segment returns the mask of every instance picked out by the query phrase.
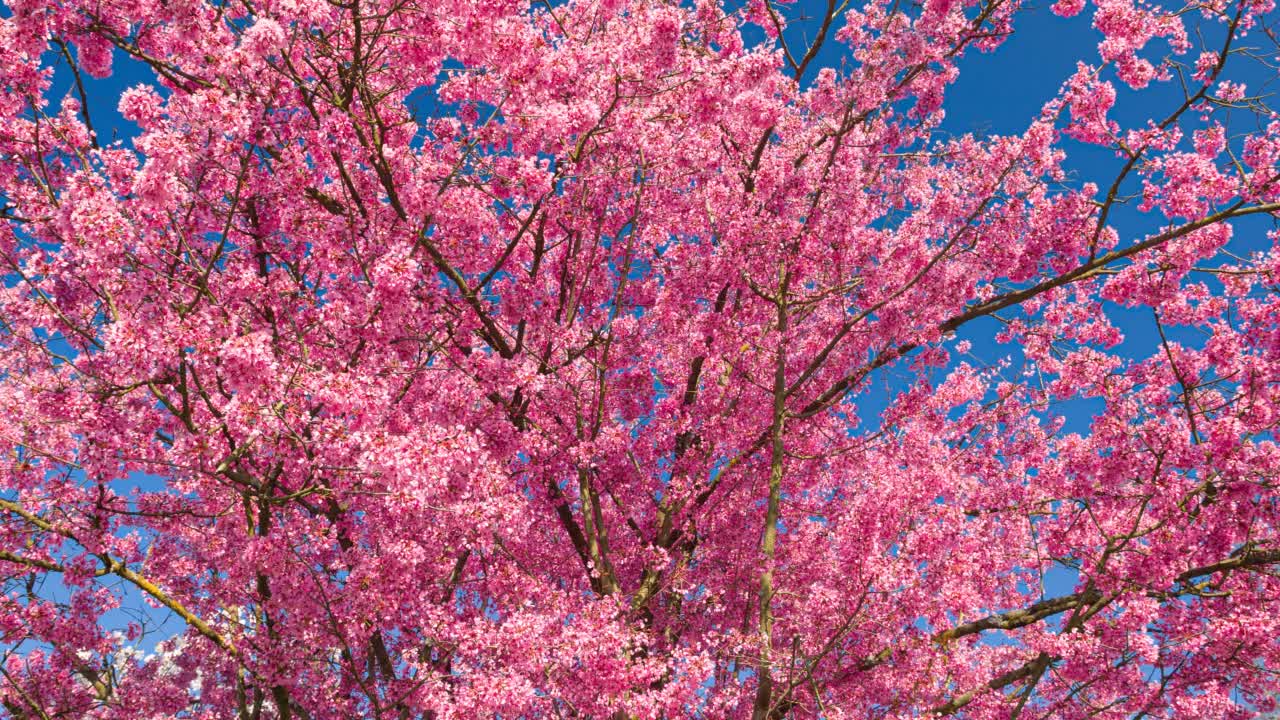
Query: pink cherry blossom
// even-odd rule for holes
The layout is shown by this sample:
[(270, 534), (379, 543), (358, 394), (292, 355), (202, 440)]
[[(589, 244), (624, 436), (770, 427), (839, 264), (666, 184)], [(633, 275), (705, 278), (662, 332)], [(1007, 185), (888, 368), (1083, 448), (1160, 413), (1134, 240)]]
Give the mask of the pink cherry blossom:
[(1219, 0), (1191, 7), (1136, 0), (1058, 0), (1055, 15), (1093, 14), (1090, 38), (1062, 32), (1076, 70), (1046, 79), (1042, 110), (1001, 134), (957, 132), (948, 118), (966, 73), (1026, 26), (1029, 2), (834, 3), (613, 0), (330, 1), (8, 0), (0, 24), (0, 456), (0, 716), (16, 720), (192, 718), (200, 720), (834, 718), (1248, 718), (1275, 712), (1280, 691), (1280, 502), (1280, 293), (1280, 233), (1263, 226), (1280, 212), (1280, 126), (1266, 105), (1273, 3)]

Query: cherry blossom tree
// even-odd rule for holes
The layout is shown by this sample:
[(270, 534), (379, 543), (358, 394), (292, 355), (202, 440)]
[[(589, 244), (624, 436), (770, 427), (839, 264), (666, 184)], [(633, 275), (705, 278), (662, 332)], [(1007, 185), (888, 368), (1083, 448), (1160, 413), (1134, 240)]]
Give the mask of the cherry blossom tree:
[[(15, 720), (449, 718), (1245, 718), (1273, 712), (1280, 689), (1280, 253), (1267, 223), (1280, 209), (1280, 123), (1265, 104), (1279, 55), (1270, 0), (1201, 0), (1164, 6), (1133, 0), (1057, 0), (1053, 13), (1090, 16), (1098, 36), (1077, 47), (1078, 69), (1016, 135), (954, 135), (942, 127), (948, 89), (979, 52), (996, 51), (1034, 9), (1020, 0), (698, 1), (656, 0), (6, 0), (0, 31), (0, 266), (0, 648), (0, 713)], [(137, 129), (111, 139), (103, 117), (115, 110)], [(137, 80), (124, 93), (99, 93), (112, 71)], [(1081, 173), (1072, 157), (1103, 156)]]

